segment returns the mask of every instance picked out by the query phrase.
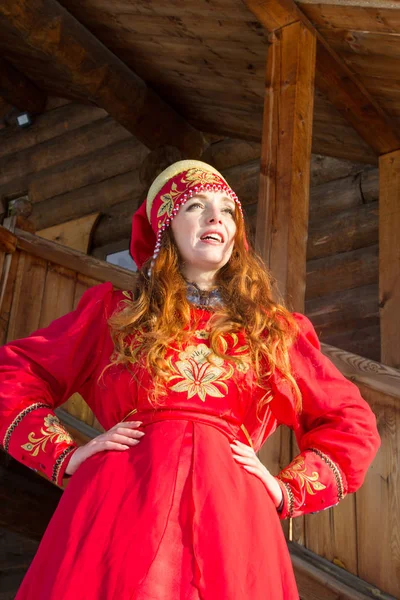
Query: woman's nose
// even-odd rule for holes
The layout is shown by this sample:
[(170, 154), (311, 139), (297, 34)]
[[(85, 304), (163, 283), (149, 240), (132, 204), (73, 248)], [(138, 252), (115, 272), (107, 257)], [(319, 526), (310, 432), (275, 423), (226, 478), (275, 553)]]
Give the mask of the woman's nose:
[(209, 215), (208, 216), (208, 222), (213, 223), (217, 223), (215, 222), (222, 224), (222, 215), (219, 209), (217, 208), (212, 208)]

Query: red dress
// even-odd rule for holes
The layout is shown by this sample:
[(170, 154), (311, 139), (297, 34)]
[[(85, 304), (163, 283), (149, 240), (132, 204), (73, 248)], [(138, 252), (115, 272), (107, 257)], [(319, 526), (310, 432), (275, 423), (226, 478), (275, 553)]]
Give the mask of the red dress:
[[(359, 487), (380, 443), (374, 415), (354, 384), (348, 381), (321, 352), (312, 323), (304, 316), (294, 312), (302, 331), (290, 351), (294, 373), (303, 397), (303, 413), (296, 417), (293, 394), (277, 372), (271, 380), (274, 396), (258, 422), (255, 411), (259, 397), (249, 365), (217, 360), (212, 366), (205, 358), (209, 352), (207, 324), (210, 313), (194, 307), (191, 314), (197, 323), (193, 338), (183, 350), (169, 354), (171, 373), (164, 408), (154, 411), (149, 403), (146, 390), (150, 385), (148, 373), (134, 365), (135, 377), (124, 367), (112, 367), (97, 381), (113, 350), (107, 323), (108, 316), (130, 293), (113, 290), (112, 283), (104, 283), (86, 291), (76, 310), (22, 340), (9, 343), (0, 349), (0, 439), (6, 451), (29, 467), (44, 472), (60, 486), (66, 466), (76, 446), (52, 411), (76, 391), (80, 392), (106, 430), (125, 418), (134, 408), (138, 411), (128, 419), (143, 421), (144, 436), (138, 445), (123, 451), (103, 451), (85, 460), (71, 478), (15, 600), (252, 600), (292, 600), (299, 599), (290, 559), (279, 520), (332, 506)], [(282, 422), (294, 428), (301, 453), (277, 476), (284, 491), (284, 509), (279, 515), (262, 481), (235, 461), (229, 443), (235, 438), (258, 449)], [(246, 352), (244, 336), (229, 334), (224, 337), (228, 353), (239, 354)]]

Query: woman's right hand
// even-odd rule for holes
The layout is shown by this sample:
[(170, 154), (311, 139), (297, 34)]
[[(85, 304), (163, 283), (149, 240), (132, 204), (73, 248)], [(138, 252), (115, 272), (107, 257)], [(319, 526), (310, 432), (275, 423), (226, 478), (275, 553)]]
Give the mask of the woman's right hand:
[(142, 423), (138, 421), (128, 421), (124, 422), (119, 422), (107, 431), (97, 436), (84, 445), (77, 448), (72, 454), (65, 471), (65, 475), (72, 475), (77, 469), (86, 459), (95, 454), (107, 450), (125, 450), (138, 444), (145, 433), (137, 429)]

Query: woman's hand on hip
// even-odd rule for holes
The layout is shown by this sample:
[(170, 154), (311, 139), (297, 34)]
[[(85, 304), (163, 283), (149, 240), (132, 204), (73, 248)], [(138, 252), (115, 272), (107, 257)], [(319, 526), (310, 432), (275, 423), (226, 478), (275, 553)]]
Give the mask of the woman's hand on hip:
[(125, 450), (132, 446), (137, 445), (145, 434), (141, 431), (137, 429), (142, 423), (137, 421), (128, 421), (124, 422), (119, 422), (107, 431), (97, 436), (84, 445), (77, 448), (73, 453), (67, 466), (65, 473), (70, 476), (75, 472), (82, 462), (94, 454), (107, 450)]
[(259, 477), (266, 487), (268, 492), (276, 507), (280, 505), (282, 500), (283, 494), (279, 484), (274, 477), (263, 464), (259, 459), (253, 449), (237, 440), (235, 440), (234, 443), (230, 444), (233, 452), (233, 458), (239, 463), (249, 472)]

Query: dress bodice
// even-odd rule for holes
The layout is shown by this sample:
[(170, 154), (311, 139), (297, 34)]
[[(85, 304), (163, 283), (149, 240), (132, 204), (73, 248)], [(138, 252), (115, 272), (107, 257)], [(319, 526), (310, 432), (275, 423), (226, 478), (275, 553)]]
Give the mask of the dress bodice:
[[(127, 419), (137, 419), (135, 415), (140, 414), (140, 420), (162, 418), (159, 413), (177, 418), (186, 411), (204, 420), (208, 417), (214, 422), (224, 421), (236, 431), (243, 425), (246, 415), (262, 391), (254, 383), (254, 372), (248, 360), (248, 348), (245, 337), (242, 332), (225, 334), (221, 341), (225, 354), (236, 357), (240, 362), (221, 358), (213, 354), (209, 340), (209, 324), (212, 312), (194, 306), (191, 310), (192, 320), (195, 324), (190, 339), (180, 347), (172, 348), (166, 355), (169, 372), (166, 384), (165, 394), (158, 399), (160, 405), (155, 408), (149, 400), (149, 392), (152, 388), (151, 376), (140, 362), (128, 366), (113, 366), (105, 371), (95, 394), (89, 401), (97, 417), (104, 427), (108, 428), (117, 422)], [(98, 377), (109, 362), (112, 347), (106, 342), (94, 376)], [(110, 403), (110, 389), (115, 391), (112, 398)], [(140, 331), (136, 341), (140, 345)]]

